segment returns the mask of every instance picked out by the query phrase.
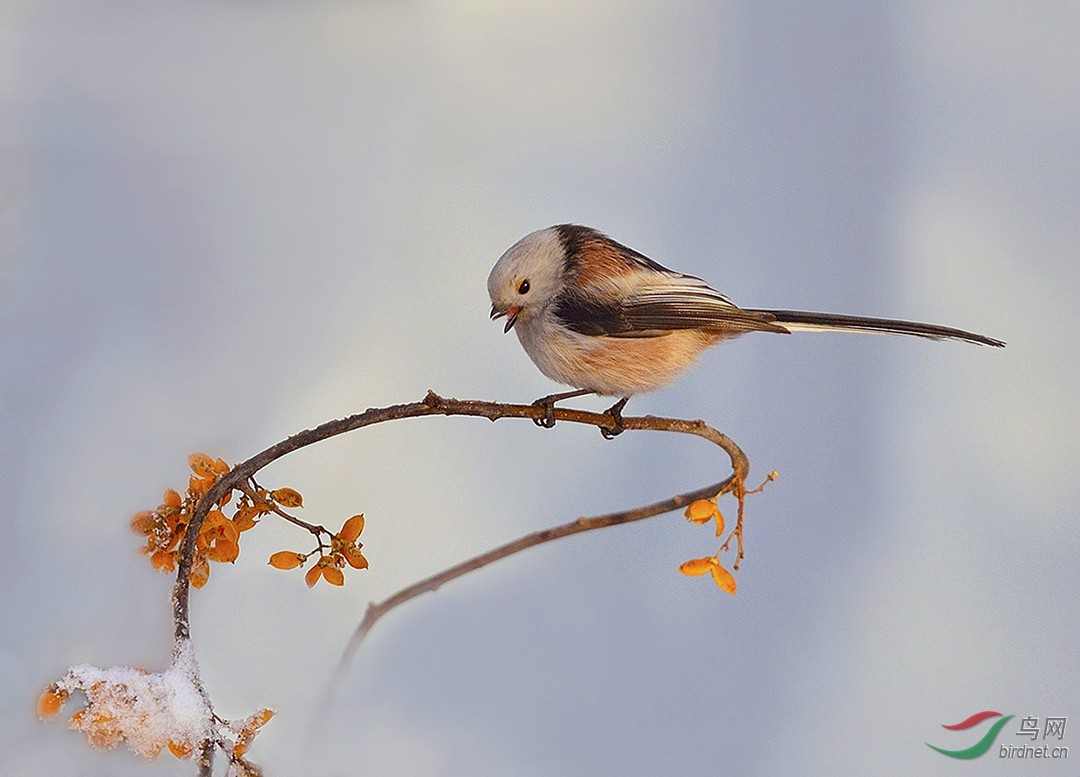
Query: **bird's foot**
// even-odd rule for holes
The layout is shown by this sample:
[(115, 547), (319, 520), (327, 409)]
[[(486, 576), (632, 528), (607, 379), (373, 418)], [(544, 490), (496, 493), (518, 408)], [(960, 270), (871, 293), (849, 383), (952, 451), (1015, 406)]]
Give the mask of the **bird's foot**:
[(546, 414), (542, 417), (532, 419), (537, 426), (544, 428), (554, 428), (556, 421), (554, 414), (554, 400), (550, 397), (544, 397), (533, 402), (532, 405), (544, 408)]
[(605, 415), (610, 415), (614, 423), (612, 428), (600, 427), (600, 431), (603, 437), (610, 440), (619, 435), (625, 430), (621, 411), (629, 400), (629, 395), (621, 399), (605, 411)]
[(532, 419), (535, 424), (540, 427), (549, 429), (554, 427), (556, 423), (554, 408), (555, 403), (563, 400), (585, 395), (591, 393), (590, 391), (582, 389), (573, 391), (553, 394), (538, 399), (531, 404), (535, 406), (543, 408), (545, 412), (544, 416)]

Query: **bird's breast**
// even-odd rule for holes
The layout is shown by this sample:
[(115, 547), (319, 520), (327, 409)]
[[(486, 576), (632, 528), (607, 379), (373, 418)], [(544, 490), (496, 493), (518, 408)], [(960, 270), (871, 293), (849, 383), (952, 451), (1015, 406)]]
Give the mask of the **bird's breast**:
[(626, 338), (588, 335), (573, 331), (560, 324), (552, 313), (519, 320), (515, 328), (523, 348), (543, 374), (559, 383), (609, 396), (625, 396), (657, 389), (672, 381), (693, 363), (698, 354), (716, 339), (698, 330), (678, 330), (655, 336)]

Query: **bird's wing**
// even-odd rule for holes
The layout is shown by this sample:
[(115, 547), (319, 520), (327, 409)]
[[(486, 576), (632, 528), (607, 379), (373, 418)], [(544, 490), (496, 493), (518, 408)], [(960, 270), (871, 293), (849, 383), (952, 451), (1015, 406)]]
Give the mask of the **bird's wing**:
[(583, 334), (598, 336), (633, 337), (662, 336), (675, 330), (696, 329), (719, 333), (728, 332), (733, 334), (759, 330), (785, 332), (784, 328), (773, 323), (774, 319), (769, 313), (743, 310), (699, 279), (688, 276), (676, 276), (667, 282), (651, 286), (639, 286), (628, 296), (611, 296), (565, 291), (556, 302), (555, 313), (568, 328)]
[(685, 282), (669, 283), (653, 288), (646, 288), (623, 300), (622, 307), (624, 319), (631, 330), (661, 330), (694, 329), (739, 332), (777, 328), (771, 325), (772, 317), (758, 313), (751, 313), (738, 307), (719, 292), (693, 279), (687, 278)]

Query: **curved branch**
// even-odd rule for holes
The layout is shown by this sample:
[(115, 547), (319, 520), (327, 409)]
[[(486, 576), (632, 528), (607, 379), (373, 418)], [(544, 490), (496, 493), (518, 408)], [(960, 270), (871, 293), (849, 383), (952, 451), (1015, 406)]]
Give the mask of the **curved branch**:
[[(175, 639), (190, 639), (189, 602), (190, 578), (196, 540), (209, 509), (233, 489), (242, 487), (249, 478), (274, 461), (292, 452), (320, 441), (365, 427), (389, 421), (436, 415), (481, 417), (494, 421), (504, 418), (543, 419), (549, 411), (540, 406), (445, 398), (430, 390), (421, 401), (378, 408), (371, 408), (343, 419), (333, 420), (291, 436), (242, 462), (220, 478), (199, 502), (185, 533), (173, 593)], [(744, 453), (729, 437), (699, 420), (694, 421), (647, 416), (622, 418), (622, 428), (626, 430), (647, 430), (673, 432), (697, 436), (716, 444), (728, 454), (735, 480), (743, 481), (749, 470), (749, 463)], [(611, 415), (555, 406), (553, 413), (557, 420), (594, 426), (608, 430), (616, 429), (616, 421)], [(679, 505), (671, 505), (664, 513)]]

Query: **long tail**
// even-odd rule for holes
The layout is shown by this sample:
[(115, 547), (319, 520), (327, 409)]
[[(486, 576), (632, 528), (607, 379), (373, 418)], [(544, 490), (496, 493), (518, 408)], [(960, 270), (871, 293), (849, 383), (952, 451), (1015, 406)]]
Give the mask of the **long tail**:
[(950, 339), (997, 347), (1005, 347), (1003, 341), (983, 335), (945, 326), (900, 320), (801, 311), (779, 310), (751, 310), (747, 312), (764, 314), (774, 317), (776, 323), (790, 330), (840, 331), (908, 335), (937, 340)]

